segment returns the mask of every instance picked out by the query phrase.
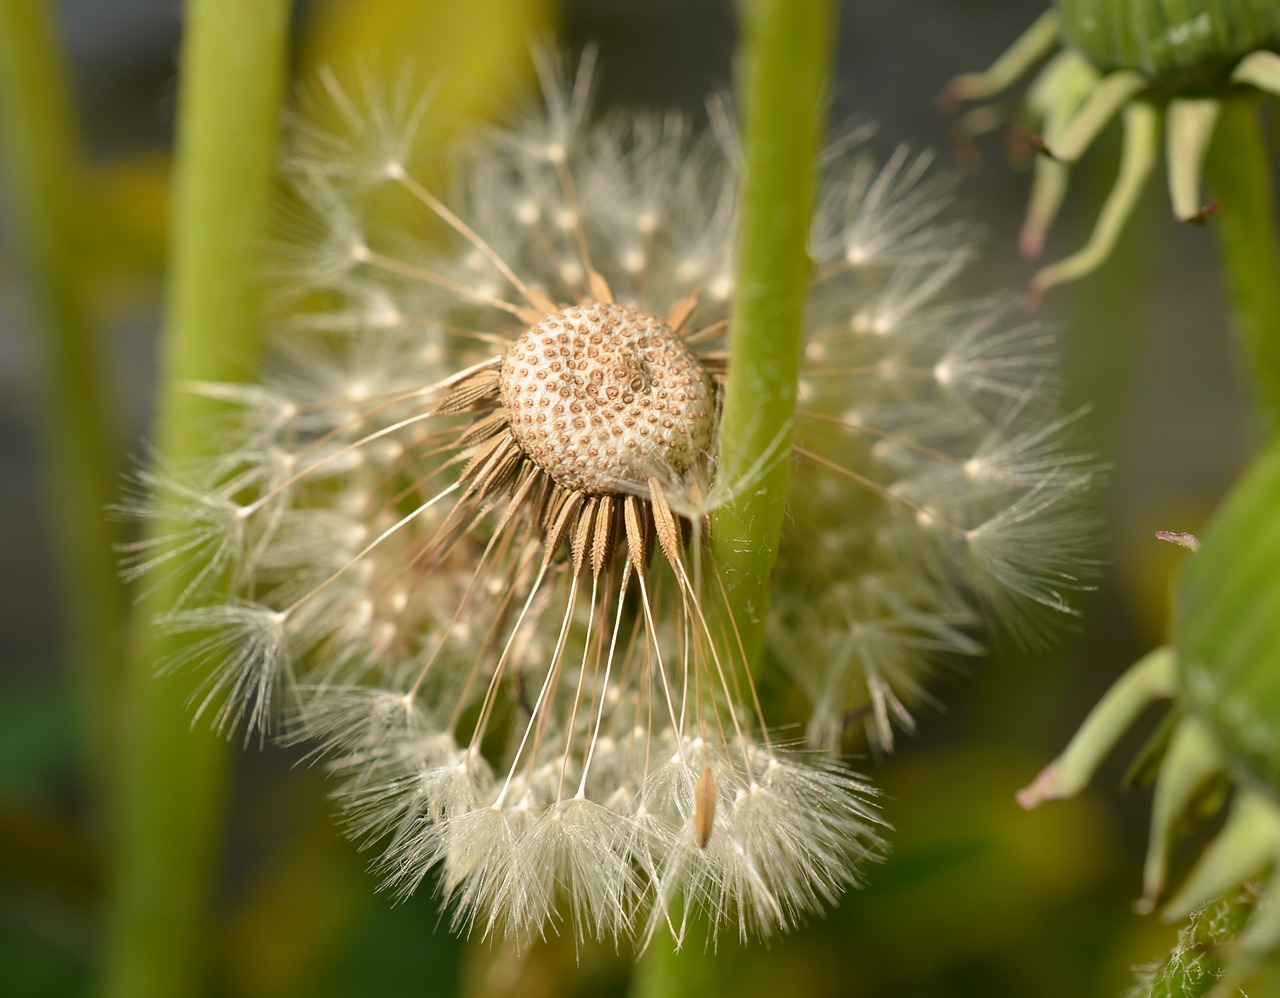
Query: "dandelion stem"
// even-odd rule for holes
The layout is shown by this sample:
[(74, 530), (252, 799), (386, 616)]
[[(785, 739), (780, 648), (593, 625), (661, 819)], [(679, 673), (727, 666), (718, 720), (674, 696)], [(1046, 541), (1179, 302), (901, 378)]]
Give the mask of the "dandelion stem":
[[(835, 16), (830, 0), (752, 0), (744, 5), (741, 44), (745, 176), (741, 207), (736, 288), (729, 335), (729, 372), (721, 432), (719, 476), (734, 482), (757, 466), (763, 453), (788, 446), (796, 397), (806, 292), (811, 266), (806, 251), (816, 179), (815, 163), (825, 125), (824, 103)], [(712, 532), (714, 550), (726, 578), (728, 609), (737, 623), (749, 664), (758, 660), (781, 527), (788, 468), (785, 461), (775, 461), (756, 483), (715, 513)]]
[(13, 244), (21, 264), (32, 313), (30, 327), (41, 335), (44, 447), (52, 532), (60, 551), (61, 582), (68, 596), (70, 642), (65, 651), (75, 671), (87, 777), (100, 806), (105, 802), (115, 683), (119, 672), (124, 604), (112, 553), (115, 532), (102, 512), (115, 493), (119, 444), (114, 407), (101, 375), (100, 348), (91, 319), (79, 236), (93, 226), (84, 189), (78, 131), (63, 57), (46, 3), (0, 3), (0, 137), (10, 189), (7, 204), (16, 221)]
[(1249, 96), (1225, 98), (1206, 165), (1206, 181), (1221, 203), (1221, 214), (1212, 222), (1217, 231), (1241, 351), (1264, 432), (1271, 436), (1280, 428), (1280, 253), (1277, 248), (1275, 214), (1268, 155), (1261, 135), (1256, 101)]
[[(208, 422), (218, 403), (180, 388), (192, 380), (234, 380), (249, 374), (257, 341), (256, 266), (268, 199), (286, 47), (288, 0), (194, 0), (188, 6), (182, 57), (171, 277), (155, 437), (159, 451), (177, 462), (206, 453)], [(172, 605), (188, 580), (179, 574), (154, 589), (138, 608), (126, 676), (126, 715), (121, 795), (103, 990), (110, 996), (185, 995), (200, 992), (207, 975), (208, 905), (216, 864), (229, 755), (228, 746), (209, 731), (188, 731), (187, 684), (154, 678), (156, 663), (174, 650), (171, 639), (161, 637), (151, 624), (157, 613)], [(175, 525), (161, 522), (155, 528), (161, 533)]]

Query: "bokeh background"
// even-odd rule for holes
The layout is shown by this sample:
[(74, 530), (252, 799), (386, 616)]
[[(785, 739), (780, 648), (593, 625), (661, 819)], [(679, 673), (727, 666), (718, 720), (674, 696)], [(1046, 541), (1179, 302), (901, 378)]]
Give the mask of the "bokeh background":
[[(1067, 996), (1120, 994), (1131, 981), (1130, 967), (1167, 952), (1171, 931), (1134, 913), (1150, 795), (1118, 786), (1143, 731), (1134, 734), (1082, 798), (1024, 815), (1012, 794), (1061, 748), (1088, 708), (1126, 665), (1163, 638), (1167, 589), (1181, 553), (1152, 539), (1155, 529), (1196, 531), (1245, 461), (1253, 444), (1233, 356), (1211, 231), (1176, 226), (1156, 184), (1104, 273), (1049, 294), (1040, 318), (1060, 339), (1069, 405), (1094, 405), (1079, 427), (1079, 442), (1112, 469), (1096, 498), (1108, 524), (1107, 564), (1078, 624), (1062, 628), (1052, 653), (1028, 655), (1004, 646), (934, 688), (945, 710), (927, 709), (893, 757), (858, 762), (884, 790), (884, 815), (895, 828), (892, 857), (824, 919), (773, 945), (681, 954), (690, 993), (882, 996)], [(23, 287), (9, 201), (0, 216), (0, 868), (0, 993), (71, 996), (93, 992), (105, 883), (100, 816), (85, 781), (83, 720), (76, 707), (67, 614), (39, 430), (50, 409), (41, 393), (42, 335)], [(209, 993), (242, 996), (654, 994), (656, 973), (633, 974), (630, 954), (554, 941), (525, 955), (452, 938), (428, 890), (401, 906), (382, 895), (330, 818), (323, 774), (270, 747), (238, 758), (236, 794), (227, 823)], [(478, 114), (500, 115), (527, 80), (527, 38), (549, 38), (571, 54), (592, 43), (600, 48), (599, 104), (679, 107), (700, 115), (705, 97), (732, 84), (735, 18), (730, 0), (315, 0), (296, 7), (296, 76), (373, 51), (408, 52), (426, 76), (446, 72), (452, 99)], [(95, 209), (93, 320), (117, 417), (112, 459), (125, 469), (147, 435), (164, 280), (167, 189), (183, 7), (174, 0), (64, 0), (54, 5), (71, 66)], [(1043, 9), (1041, 0), (846, 0), (842, 6), (831, 119), (869, 118), (880, 124), (871, 144), (885, 156), (899, 143), (937, 150), (943, 168), (957, 169), (951, 123), (936, 110), (936, 96), (954, 74), (988, 65)], [(968, 274), (974, 294), (1022, 289), (1033, 270), (1013, 249), (1028, 182), (996, 135), (978, 142), (982, 162), (962, 177), (960, 201), (987, 228), (987, 257)], [(1057, 257), (1082, 244), (1115, 170), (1114, 136), (1073, 175), (1073, 191), (1047, 250)]]

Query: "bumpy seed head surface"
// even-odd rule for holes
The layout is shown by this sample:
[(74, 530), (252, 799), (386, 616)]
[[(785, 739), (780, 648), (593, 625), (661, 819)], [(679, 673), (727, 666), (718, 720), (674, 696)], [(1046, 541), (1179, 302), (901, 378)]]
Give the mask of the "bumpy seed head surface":
[(713, 439), (713, 387), (708, 373), (673, 328), (657, 318), (614, 303), (595, 303), (563, 309), (533, 326), (509, 347), (502, 365), (500, 391), (513, 436), (527, 456), (564, 488), (600, 495), (622, 492), (663, 471), (684, 472)]

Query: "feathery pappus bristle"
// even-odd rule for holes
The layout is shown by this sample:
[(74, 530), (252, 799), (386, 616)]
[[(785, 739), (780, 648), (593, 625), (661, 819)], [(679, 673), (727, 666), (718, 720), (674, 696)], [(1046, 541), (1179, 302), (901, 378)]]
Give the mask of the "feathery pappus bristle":
[[(884, 849), (872, 788), (831, 757), (852, 724), (889, 749), (940, 657), (978, 653), (977, 625), (990, 616), (1031, 634), (1033, 608), (1066, 609), (1062, 593), (1077, 585), (1089, 462), (1065, 452), (1047, 341), (1001, 303), (957, 301), (952, 286), (973, 251), (971, 229), (949, 217), (949, 182), (903, 149), (879, 168), (848, 139), (827, 154), (810, 247), (815, 260), (793, 449), (772, 448), (741, 481), (718, 476), (716, 456), (732, 292), (739, 152), (721, 106), (707, 135), (676, 114), (591, 115), (591, 59), (571, 78), (543, 58), (544, 103), (503, 129), (487, 129), (452, 155), (448, 190), (432, 188), (414, 162), (413, 130), (426, 106), (404, 79), (383, 92), (364, 74), (350, 87), (325, 74), (283, 164), (293, 195), (276, 275), (283, 289), (273, 364), (259, 387), (196, 385), (232, 406), (223, 449), (197, 488), (157, 462), (142, 484), (184, 497), (189, 526), (166, 541), (130, 552), (131, 575), (193, 561), (232, 586), (229, 598), (191, 592), (166, 623), (193, 636), (183, 660), (212, 662), (199, 703), (216, 721), (309, 743), (331, 768), (349, 834), (374, 849), (388, 890), (407, 895), (431, 875), (452, 907), (456, 929), (526, 942), (554, 931), (647, 944), (659, 931), (681, 940), (698, 925), (748, 938), (784, 931), (834, 903)], [(765, 667), (812, 703), (807, 745), (779, 744), (736, 636), (723, 574), (710, 550), (711, 513), (786, 459), (794, 472)]]

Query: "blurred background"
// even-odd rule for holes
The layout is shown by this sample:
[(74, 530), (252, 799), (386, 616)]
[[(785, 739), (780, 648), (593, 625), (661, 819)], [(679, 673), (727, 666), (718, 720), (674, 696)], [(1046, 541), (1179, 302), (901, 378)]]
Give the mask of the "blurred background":
[[(1157, 183), (1103, 273), (1050, 293), (1040, 316), (1061, 344), (1069, 407), (1093, 402), (1079, 442), (1112, 469), (1096, 498), (1108, 522), (1107, 565), (1077, 624), (1063, 629), (1052, 653), (1029, 656), (1003, 647), (934, 687), (946, 710), (923, 709), (919, 731), (890, 758), (858, 762), (884, 791), (884, 814), (895, 829), (892, 857), (824, 919), (768, 947), (685, 953), (689, 988), (735, 994), (1066, 996), (1120, 994), (1131, 981), (1130, 967), (1168, 952), (1172, 931), (1134, 914), (1150, 794), (1119, 789), (1120, 778), (1144, 732), (1133, 735), (1082, 798), (1024, 815), (1012, 796), (1057, 752), (1110, 681), (1164, 635), (1166, 594), (1181, 553), (1152, 539), (1155, 529), (1195, 532), (1246, 460), (1253, 444), (1233, 358), (1211, 232), (1174, 224)], [(85, 739), (71, 679), (75, 674), (42, 440), (43, 422), (56, 417), (42, 393), (43, 339), (21, 276), (10, 202), (0, 214), (0, 892), (0, 992), (19, 995), (76, 995), (92, 992), (104, 882), (101, 830), (82, 764)], [(630, 955), (552, 942), (524, 955), (453, 939), (428, 889), (401, 906), (382, 895), (330, 818), (323, 773), (295, 766), (299, 756), (273, 747), (242, 754), (228, 823), (210, 993), (243, 996), (644, 994), (646, 974), (632, 982)], [(108, 460), (124, 470), (147, 436), (164, 281), (167, 189), (183, 6), (173, 0), (59, 0), (56, 7), (90, 168), (84, 180), (95, 218), (84, 258), (105, 381), (117, 416)], [(406, 51), (426, 76), (447, 72), (451, 97), (471, 113), (499, 116), (528, 78), (528, 38), (550, 38), (571, 54), (592, 43), (600, 48), (598, 104), (679, 107), (700, 115), (706, 96), (731, 85), (736, 22), (730, 0), (494, 0), (461, 6), (446, 0), (315, 0), (297, 5), (293, 60), (298, 78), (369, 51)], [(1044, 0), (850, 0), (842, 5), (831, 120), (867, 118), (880, 124), (871, 144), (884, 156), (900, 143), (937, 150), (943, 166), (957, 170), (951, 123), (936, 110), (936, 96), (954, 74), (988, 66), (1044, 8)], [(977, 144), (983, 160), (963, 176), (960, 200), (987, 229), (987, 257), (968, 274), (972, 293), (1021, 292), (1034, 269), (1014, 249), (1028, 184), (995, 134)], [(1083, 164), (1046, 254), (1057, 258), (1082, 244), (1115, 173), (1115, 135)], [(495, 17), (509, 28), (491, 45)]]

